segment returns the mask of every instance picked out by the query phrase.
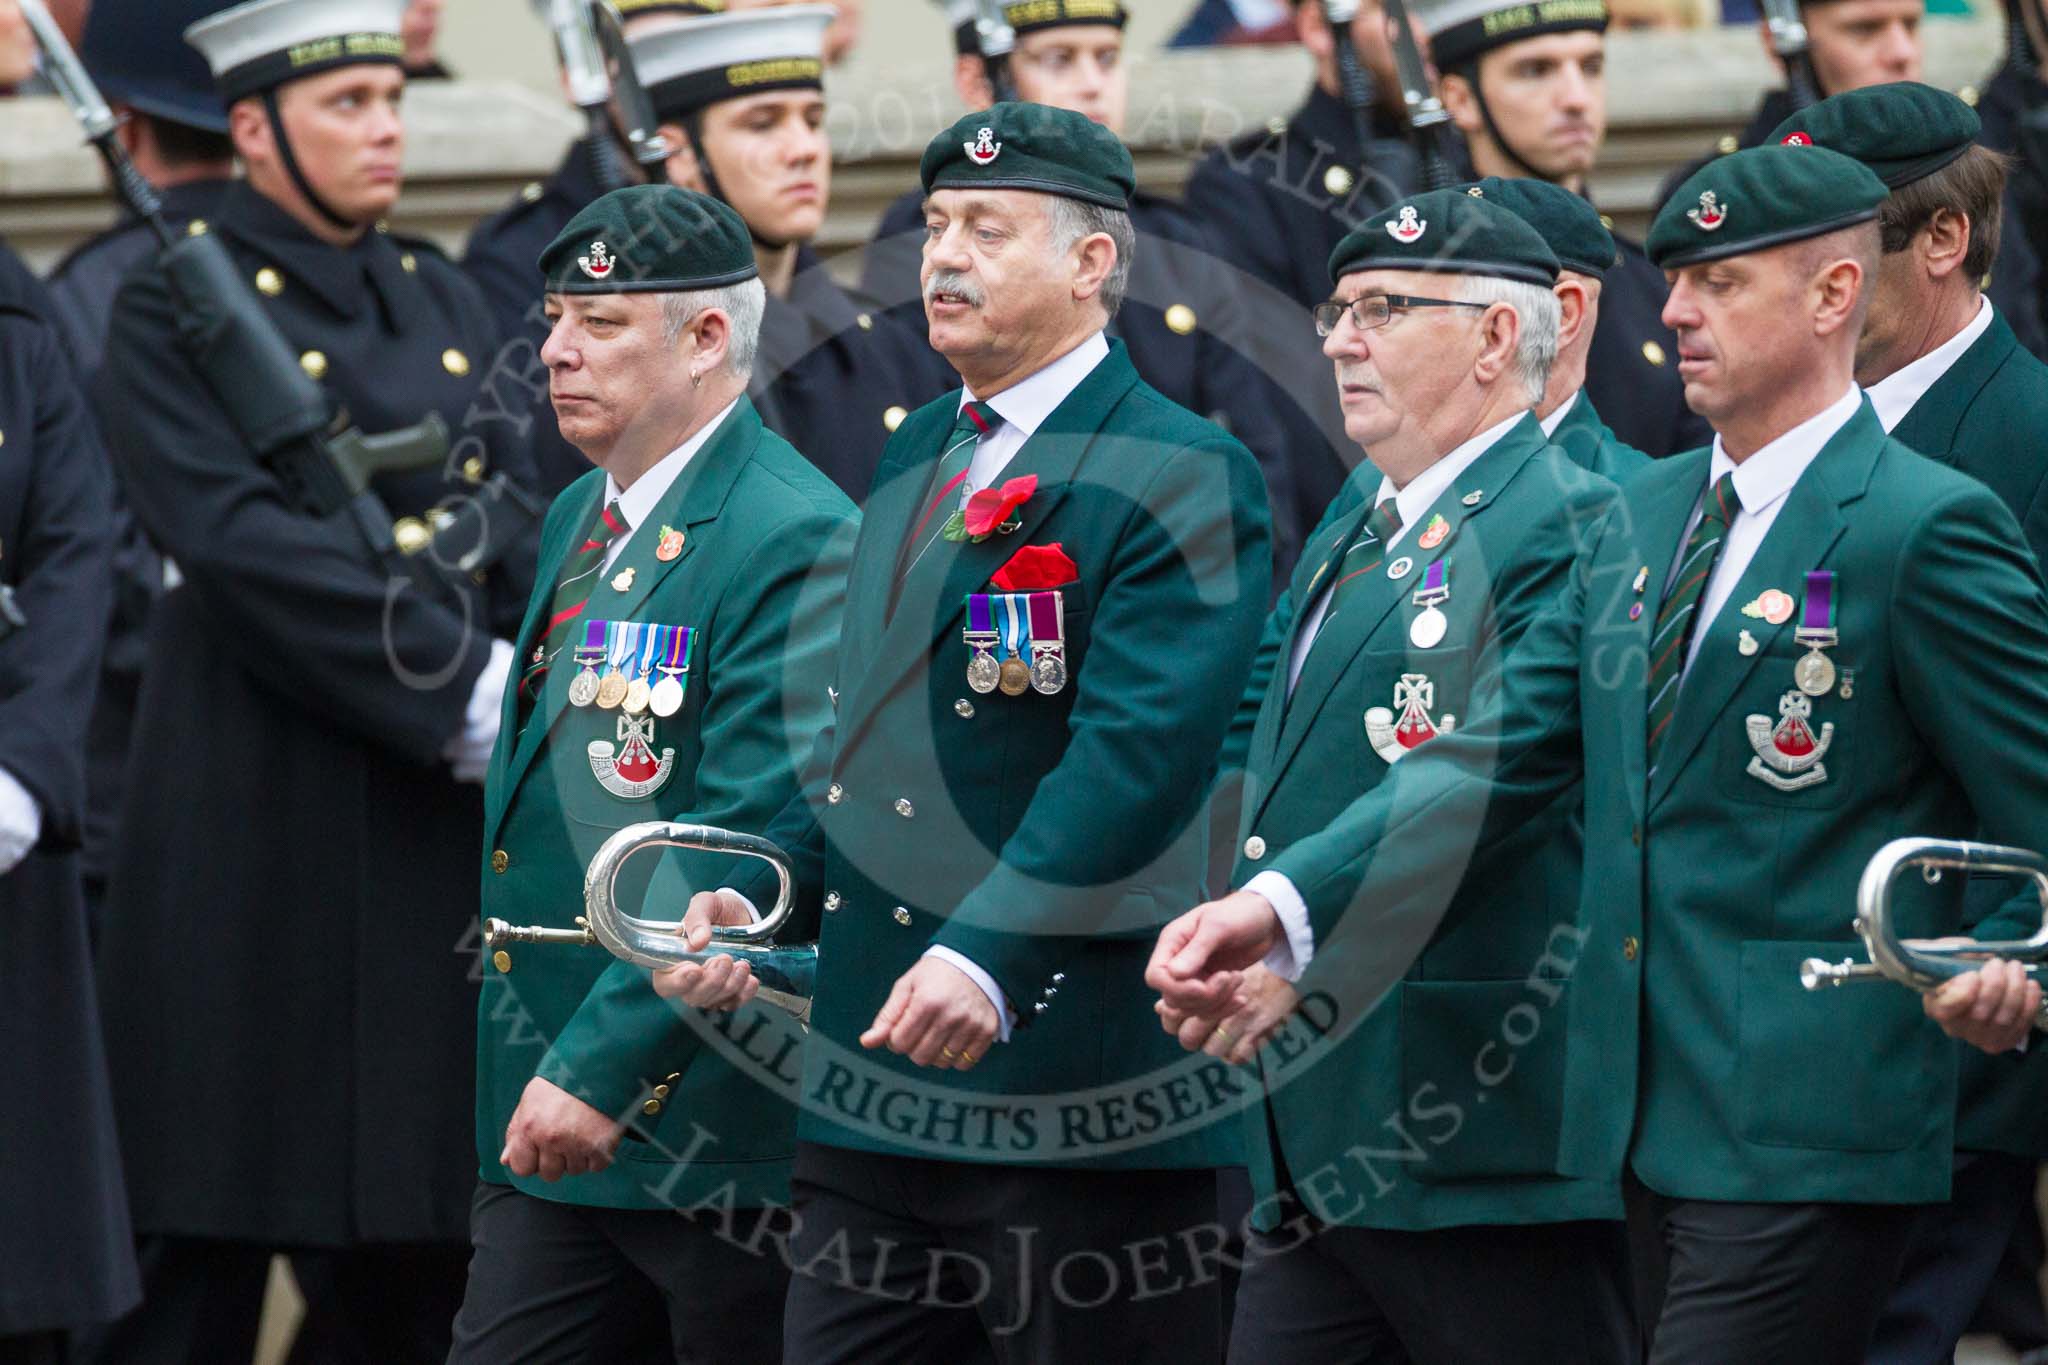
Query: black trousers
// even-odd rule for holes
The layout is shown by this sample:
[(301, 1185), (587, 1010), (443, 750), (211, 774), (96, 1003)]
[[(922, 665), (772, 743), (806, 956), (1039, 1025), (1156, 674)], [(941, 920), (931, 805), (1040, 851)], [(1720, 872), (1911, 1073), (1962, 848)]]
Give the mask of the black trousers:
[[(1952, 1359), (1959, 1338), (1968, 1331), (2004, 1259), (2020, 1219), (2036, 1220), (2034, 1194), (2038, 1162), (2035, 1158), (1985, 1152), (1957, 1152), (1950, 1202), (1918, 1208), (1902, 1271), (1889, 1296), (1869, 1353), (1869, 1365), (1944, 1365)], [(2035, 1285), (2032, 1294), (2038, 1306), (2040, 1289)]]
[(789, 1276), (778, 1242), (748, 1246), (753, 1221), (772, 1217), (778, 1230), (786, 1226), (786, 1210), (737, 1210), (732, 1228), (663, 1211), (599, 1209), (553, 1202), (501, 1185), (480, 1183), (472, 1205), (473, 1256), (468, 1287), (455, 1321), (450, 1365), (619, 1365), (673, 1361), (681, 1365), (759, 1365), (781, 1358), (781, 1313)]
[(1861, 1365), (1904, 1256), (1920, 1205), (1738, 1203), (1675, 1199), (1656, 1194), (1629, 1173), (1623, 1180), (1639, 1312), (1649, 1334), (1649, 1365), (1681, 1365), (1724, 1361), (1755, 1365)]
[(1107, 1361), (1120, 1365), (1206, 1365), (1222, 1354), (1216, 1175), (1213, 1170), (1087, 1171), (989, 1166), (872, 1154), (799, 1142), (792, 1186), (797, 1224), (791, 1243), (794, 1272), (785, 1319), (784, 1361), (791, 1365), (869, 1362), (880, 1365)]
[(0, 1365), (63, 1365), (67, 1358), (65, 1352), (65, 1334), (60, 1331), (45, 1331), (27, 1334), (0, 1334)]
[[(459, 1244), (381, 1245), (290, 1252), (295, 1275), (307, 1293), (307, 1321), (290, 1357), (292, 1365), (424, 1365), (446, 1357), (449, 1325), (461, 1296), (467, 1250)], [(116, 1323), (77, 1332), (73, 1340), (74, 1360), (92, 1365), (207, 1365), (248, 1360), (253, 1352), (271, 1260), (278, 1249), (255, 1243), (154, 1236), (142, 1239), (137, 1255), (143, 1283), (143, 1303)]]
[(1630, 1302), (1625, 1226), (1617, 1221), (1580, 1221), (1547, 1225), (1477, 1226), (1421, 1231), (1326, 1226), (1306, 1215), (1269, 1233), (1253, 1234), (1240, 1286), (1229, 1355), (1232, 1365), (1520, 1365), (1535, 1361), (1595, 1365), (1628, 1365), (1638, 1359), (1639, 1339)]

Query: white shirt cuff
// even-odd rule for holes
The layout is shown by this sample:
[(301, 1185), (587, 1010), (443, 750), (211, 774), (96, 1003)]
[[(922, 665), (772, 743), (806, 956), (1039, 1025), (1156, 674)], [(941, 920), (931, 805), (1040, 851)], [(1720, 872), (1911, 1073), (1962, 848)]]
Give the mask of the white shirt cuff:
[(6, 768), (0, 766), (0, 873), (4, 873), (36, 846), (40, 838), (42, 823), (40, 807), (34, 798)]
[(961, 971), (982, 991), (992, 1004), (998, 1016), (997, 1042), (1008, 1042), (1011, 1035), (1011, 1018), (1004, 993), (994, 980), (978, 965), (956, 951), (941, 945), (931, 945), (923, 955), (936, 958)]
[(1290, 879), (1278, 872), (1270, 870), (1256, 874), (1241, 890), (1262, 896), (1272, 905), (1284, 928), (1286, 938), (1271, 950), (1263, 962), (1264, 967), (1283, 979), (1296, 982), (1309, 964), (1314, 954), (1313, 932), (1305, 902)]
[(490, 658), (477, 677), (466, 710), (462, 730), (444, 749), (444, 754), (463, 780), (481, 780), (497, 740), (505, 691), (510, 674), (514, 651), (510, 641), (492, 639)]

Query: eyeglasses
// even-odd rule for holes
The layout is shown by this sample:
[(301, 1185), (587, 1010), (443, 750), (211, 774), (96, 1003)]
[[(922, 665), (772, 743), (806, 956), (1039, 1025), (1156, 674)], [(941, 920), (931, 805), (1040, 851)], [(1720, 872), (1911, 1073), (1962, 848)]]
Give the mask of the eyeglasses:
[(1318, 336), (1327, 337), (1335, 330), (1341, 318), (1348, 311), (1354, 326), (1361, 330), (1373, 330), (1383, 327), (1390, 321), (1394, 310), (1429, 307), (1457, 307), (1483, 309), (1490, 305), (1481, 303), (1394, 294), (1376, 294), (1363, 296), (1347, 304), (1339, 299), (1317, 304), (1312, 310)]

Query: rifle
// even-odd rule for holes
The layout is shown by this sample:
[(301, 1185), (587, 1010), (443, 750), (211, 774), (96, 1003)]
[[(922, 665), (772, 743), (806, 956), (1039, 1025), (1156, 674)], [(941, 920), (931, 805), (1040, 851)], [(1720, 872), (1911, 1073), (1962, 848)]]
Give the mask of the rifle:
[(319, 518), (347, 511), (376, 557), (429, 588), (437, 577), (460, 592), (463, 578), (493, 565), (544, 510), (526, 491), (496, 473), (458, 506), (436, 509), (435, 526), (451, 525), (469, 508), (482, 519), (475, 542), (452, 561), (420, 553), (434, 541), (426, 522), (401, 546), (389, 511), (370, 485), (379, 474), (439, 467), (449, 450), (447, 425), (436, 412), (407, 428), (372, 436), (352, 426), (305, 370), (218, 238), (196, 222), (182, 235), (172, 233), (155, 190), (135, 169), (116, 137), (118, 122), (40, 0), (19, 0), (43, 56), (43, 71), (106, 164), (121, 202), (153, 231), (160, 245), (156, 260), (171, 291), (181, 343), (235, 428), (298, 509)]
[(1809, 107), (1821, 97), (1817, 79), (1812, 64), (1807, 31), (1799, 15), (1798, 0), (1760, 0), (1773, 50), (1786, 67), (1789, 99), (1795, 112)]
[(1430, 83), (1425, 64), (1416, 43), (1404, 0), (1382, 0), (1385, 17), (1390, 26), (1392, 49), (1408, 121), (1410, 136), (1419, 156), (1424, 190), (1448, 189), (1456, 180), (1449, 145), (1452, 129), (1447, 111)]
[(659, 133), (659, 122), (650, 97), (640, 81), (633, 62), (619, 11), (605, 0), (590, 0), (596, 38), (607, 68), (607, 83), (618, 108), (624, 140), (636, 163), (646, 171), (648, 180), (663, 179), (658, 169), (670, 154), (666, 143)]
[(980, 14), (976, 21), (977, 46), (988, 79), (997, 102), (1015, 101), (1018, 97), (1011, 65), (1015, 44), (1015, 32), (1003, 15), (1001, 0), (979, 0)]
[(587, 124), (585, 139), (601, 192), (610, 192), (632, 183), (612, 128), (609, 111), (612, 85), (590, 12), (588, 0), (550, 0), (549, 19), (572, 102), (585, 113)]
[(1351, 34), (1351, 26), (1360, 9), (1360, 0), (1321, 0), (1322, 10), (1333, 39), (1338, 67), (1341, 97), (1353, 121), (1360, 157), (1366, 156), (1372, 144), (1372, 111), (1377, 98), (1372, 76), (1361, 60)]

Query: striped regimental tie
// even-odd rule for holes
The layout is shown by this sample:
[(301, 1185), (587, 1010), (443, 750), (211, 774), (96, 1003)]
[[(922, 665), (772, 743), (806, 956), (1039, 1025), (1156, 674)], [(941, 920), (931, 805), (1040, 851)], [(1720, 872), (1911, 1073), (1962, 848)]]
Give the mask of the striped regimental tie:
[(1004, 421), (989, 405), (969, 401), (962, 406), (943, 448), (933, 474), (934, 491), (901, 551), (898, 570), (889, 605), (891, 616), (903, 582), (942, 534), (954, 510), (959, 507), (979, 440), (995, 431)]
[(546, 626), (534, 654), (529, 659), (520, 684), (521, 723), (537, 701), (556, 656), (568, 640), (573, 624), (580, 618), (595, 587), (608, 550), (614, 540), (628, 529), (617, 498), (605, 505), (592, 524), (585, 540), (565, 558)]
[(1647, 745), (1648, 771), (1655, 771), (1661, 741), (1674, 713), (1700, 598), (1709, 579), (1733, 517), (1742, 507), (1730, 472), (1710, 487), (1703, 500), (1700, 518), (1689, 539), (1673, 586), (1661, 605), (1651, 641), (1648, 681)]

